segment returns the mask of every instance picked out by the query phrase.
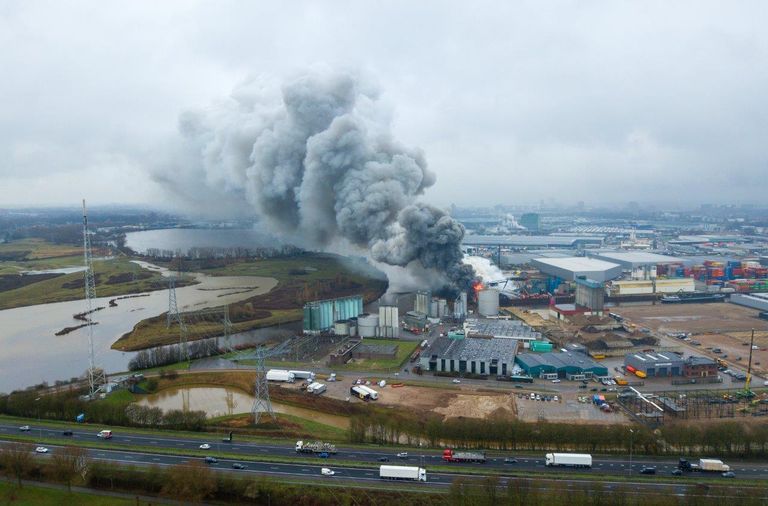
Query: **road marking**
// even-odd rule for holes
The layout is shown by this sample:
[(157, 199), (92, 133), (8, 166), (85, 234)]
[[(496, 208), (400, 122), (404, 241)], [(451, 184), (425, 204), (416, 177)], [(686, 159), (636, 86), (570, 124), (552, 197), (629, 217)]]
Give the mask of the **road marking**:
[(373, 473), (364, 473), (368, 476), (373, 476)]
[(154, 458), (151, 460), (159, 462), (161, 460), (158, 458)]
[(274, 470), (278, 470), (279, 469), (278, 467), (270, 466), (270, 469)]

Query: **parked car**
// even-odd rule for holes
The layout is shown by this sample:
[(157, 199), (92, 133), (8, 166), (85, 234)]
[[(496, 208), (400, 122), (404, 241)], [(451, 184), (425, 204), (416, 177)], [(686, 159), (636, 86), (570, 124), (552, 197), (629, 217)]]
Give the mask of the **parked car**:
[(36, 453), (48, 453), (49, 451), (49, 449), (45, 447), (41, 446), (37, 446), (35, 450)]
[(389, 458), (385, 456), (383, 456), (376, 459), (380, 462), (389, 462)]
[(559, 383), (562, 381), (559, 379), (554, 379), (550, 381), (553, 383)]
[(238, 463), (233, 463), (232, 466), (233, 469), (241, 470), (246, 469), (246, 466), (242, 464)]
[(214, 464), (218, 463), (218, 459), (214, 458), (216, 457), (212, 457), (208, 456), (210, 457), (205, 457), (205, 463), (208, 464)]
[(656, 468), (654, 467), (644, 467), (640, 470), (640, 474), (646, 474), (651, 475), (656, 474)]
[(206, 450), (211, 448), (211, 445), (207, 443), (204, 443), (199, 446), (200, 449), (202, 449)]
[(324, 476), (331, 476), (335, 475), (335, 472), (332, 470), (328, 468), (321, 468), (321, 474)]

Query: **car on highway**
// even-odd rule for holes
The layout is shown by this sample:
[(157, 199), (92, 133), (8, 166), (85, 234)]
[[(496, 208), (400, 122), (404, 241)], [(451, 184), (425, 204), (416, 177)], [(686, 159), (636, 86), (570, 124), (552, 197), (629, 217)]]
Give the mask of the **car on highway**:
[(238, 470), (242, 470), (247, 468), (248, 467), (244, 465), (239, 463), (233, 463), (232, 466), (232, 468)]
[(504, 463), (507, 464), (513, 464), (517, 463), (517, 459), (516, 458), (508, 457), (504, 459)]
[(656, 475), (656, 468), (654, 467), (644, 467), (640, 470), (640, 474)]
[(524, 388), (523, 385), (518, 384), (514, 386), (514, 388), (519, 389), (520, 389)]
[(453, 378), (452, 383), (457, 384), (458, 384), (462, 382), (458, 379), (454, 379)]
[(328, 452), (322, 452), (317, 454), (319, 458), (327, 459), (330, 456)]
[(722, 473), (722, 477), (729, 478), (735, 478), (735, 473), (731, 471), (727, 471), (727, 472)]
[(202, 449), (206, 450), (211, 448), (211, 445), (207, 443), (204, 443), (199, 446), (200, 449)]
[(389, 458), (385, 456), (383, 456), (376, 459), (380, 462), (389, 462)]
[(30, 430), (30, 426), (26, 425), (19, 427), (19, 430), (23, 432), (29, 432)]
[(68, 429), (66, 431), (65, 429), (62, 433), (63, 436), (73, 436), (73, 431)]
[(49, 451), (49, 449), (45, 447), (41, 446), (37, 446), (35, 450), (36, 453), (48, 453)]
[(321, 474), (324, 476), (331, 476), (335, 475), (335, 472), (332, 470), (328, 468), (322, 468), (321, 470)]
[(214, 464), (218, 463), (218, 459), (214, 457), (208, 456), (210, 457), (205, 457), (205, 463), (208, 464)]
[(679, 476), (683, 474), (683, 471), (680, 469), (673, 469), (671, 472), (671, 474), (675, 476)]
[(398, 459), (399, 458), (404, 459), (408, 458), (408, 453), (406, 452), (401, 452), (397, 454)]

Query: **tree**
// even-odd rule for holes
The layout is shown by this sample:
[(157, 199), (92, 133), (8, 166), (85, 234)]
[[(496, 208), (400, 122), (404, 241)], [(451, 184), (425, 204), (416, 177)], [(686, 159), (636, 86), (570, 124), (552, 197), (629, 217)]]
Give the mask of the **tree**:
[(4, 446), (0, 452), (0, 461), (3, 467), (7, 469), (16, 477), (19, 489), (22, 487), (22, 479), (31, 469), (33, 465), (34, 447), (28, 443), (15, 442)]
[(205, 464), (198, 460), (189, 462), (173, 466), (168, 470), (166, 482), (162, 490), (163, 494), (179, 499), (183, 501), (199, 502), (215, 493), (217, 489), (217, 479), (213, 472)]
[(78, 480), (85, 482), (88, 472), (90, 466), (91, 460), (86, 449), (81, 447), (67, 446), (52, 454), (51, 463), (51, 471), (54, 477), (66, 484), (69, 491), (71, 491), (72, 483)]

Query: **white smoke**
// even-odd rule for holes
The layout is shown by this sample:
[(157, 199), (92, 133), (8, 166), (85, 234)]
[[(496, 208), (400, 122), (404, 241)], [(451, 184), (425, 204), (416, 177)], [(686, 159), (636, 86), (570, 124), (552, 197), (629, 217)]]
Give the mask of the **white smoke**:
[(227, 100), (203, 110), (184, 113), (180, 120), (181, 143), (172, 149), (170, 158), (155, 171), (155, 178), (189, 206), (219, 213), (256, 214), (277, 234), (287, 236), (295, 243), (328, 250), (351, 248), (367, 252), (376, 261), (401, 267), (417, 266), (436, 271), (454, 286), (466, 287), (474, 276), (470, 267), (462, 263), (460, 245), (465, 229), (442, 210), (415, 200), (436, 181), (420, 150), (405, 147), (393, 139), (377, 91), (354, 75), (325, 70), (312, 72), (284, 84), (277, 93), (274, 86), (263, 81), (250, 81), (237, 88)]
[(468, 265), (471, 266), (477, 275), (487, 282), (503, 280), (505, 279), (505, 274), (496, 265), (492, 264), (490, 260), (486, 258), (478, 256), (465, 255), (463, 258), (463, 262)]

